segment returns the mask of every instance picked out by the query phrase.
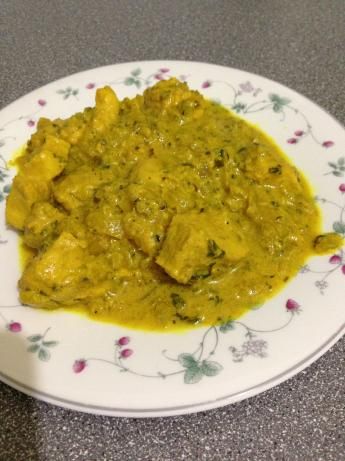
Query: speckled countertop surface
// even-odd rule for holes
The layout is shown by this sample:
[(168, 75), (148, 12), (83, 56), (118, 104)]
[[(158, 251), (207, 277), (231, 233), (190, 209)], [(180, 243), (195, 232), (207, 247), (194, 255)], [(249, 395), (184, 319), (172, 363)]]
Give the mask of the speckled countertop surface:
[[(117, 62), (151, 59), (173, 59), (205, 61), (235, 67), (260, 74), (283, 83), (313, 99), (341, 121), (345, 123), (344, 56), (345, 34), (345, 0), (208, 0), (124, 0), (120, 1), (68, 0), (0, 0), (0, 108), (26, 93), (52, 80), (81, 70)], [(81, 414), (40, 403), (0, 383), (0, 461), (71, 460), (95, 461), (112, 460), (251, 460), (345, 460), (345, 337), (327, 353), (313, 365), (293, 379), (257, 397), (217, 410), (192, 415), (162, 419), (121, 419)]]

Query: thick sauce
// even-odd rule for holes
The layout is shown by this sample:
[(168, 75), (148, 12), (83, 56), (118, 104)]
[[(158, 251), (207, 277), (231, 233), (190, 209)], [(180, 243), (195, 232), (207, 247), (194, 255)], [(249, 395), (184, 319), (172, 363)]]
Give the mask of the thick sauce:
[[(65, 120), (41, 120), (22, 157), (7, 205), (7, 222), (23, 232), (24, 244), (36, 251), (26, 264), (19, 286), (22, 303), (48, 309), (63, 307), (76, 310), (83, 309), (96, 318), (134, 327), (160, 330), (184, 327), (195, 324), (212, 324), (226, 321), (263, 302), (283, 286), (321, 243), (315, 239), (319, 232), (319, 215), (304, 177), (286, 159), (273, 142), (260, 131), (176, 80), (161, 82), (133, 99), (120, 102), (109, 86), (97, 91), (96, 106)], [(331, 248), (340, 244), (335, 235)]]

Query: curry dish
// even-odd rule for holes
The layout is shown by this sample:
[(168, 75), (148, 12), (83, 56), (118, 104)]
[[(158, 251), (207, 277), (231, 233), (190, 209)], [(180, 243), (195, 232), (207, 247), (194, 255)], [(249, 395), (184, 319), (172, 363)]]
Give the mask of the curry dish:
[(65, 308), (76, 310), (84, 309), (93, 317), (133, 327), (155, 330), (166, 330), (200, 324), (216, 324), (235, 318), (247, 310), (262, 303), (283, 287), (312, 253), (335, 249), (342, 241), (337, 234), (319, 235), (319, 214), (305, 179), (287, 160), (274, 143), (260, 131), (177, 80), (172, 79), (158, 83), (133, 99), (118, 100), (111, 87), (99, 89), (96, 95), (96, 105), (65, 120), (50, 120), (42, 118), (18, 162), (18, 172), (7, 202), (7, 222), (22, 233), (24, 244), (33, 250), (19, 282), (20, 299), (25, 304), (46, 309)]

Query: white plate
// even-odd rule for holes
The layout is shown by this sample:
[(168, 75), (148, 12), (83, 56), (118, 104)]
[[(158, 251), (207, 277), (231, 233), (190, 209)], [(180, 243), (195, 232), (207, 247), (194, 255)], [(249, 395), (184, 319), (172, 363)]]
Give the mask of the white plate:
[[(60, 312), (49, 313), (18, 305), (16, 284), (20, 274), (17, 235), (4, 224), (4, 200), (0, 206), (0, 379), (11, 386), (35, 397), (57, 405), (83, 411), (108, 415), (141, 417), (175, 415), (214, 408), (249, 397), (274, 386), (300, 371), (319, 357), (343, 334), (345, 326), (345, 256), (342, 250), (332, 256), (314, 257), (283, 291), (259, 309), (251, 312), (227, 326), (197, 329), (184, 333), (160, 334), (131, 330), (118, 326), (95, 322), (77, 315)], [(246, 119), (257, 124), (273, 138), (310, 180), (323, 213), (324, 230), (345, 233), (345, 132), (338, 122), (316, 105), (297, 93), (277, 83), (243, 71), (208, 64), (172, 61), (156, 61), (120, 64), (86, 71), (49, 84), (23, 97), (0, 112), (0, 198), (6, 197), (14, 171), (8, 170), (6, 161), (30, 136), (39, 117), (65, 117), (93, 103), (95, 88), (109, 83), (121, 98), (134, 95), (159, 80), (175, 76), (186, 80), (191, 87), (233, 109)]]

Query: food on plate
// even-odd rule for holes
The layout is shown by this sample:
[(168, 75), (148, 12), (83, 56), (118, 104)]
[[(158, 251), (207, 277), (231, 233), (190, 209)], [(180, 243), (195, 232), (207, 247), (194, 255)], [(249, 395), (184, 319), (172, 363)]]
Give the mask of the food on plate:
[(237, 317), (247, 310), (262, 303), (284, 286), (296, 273), (309, 255), (331, 251), (342, 243), (339, 235), (321, 233), (319, 213), (305, 179), (266, 135), (218, 104), (205, 99), (201, 94), (175, 79), (160, 82), (132, 99), (119, 100), (110, 86), (97, 90), (95, 106), (64, 120), (41, 119), (18, 162), (18, 173), (7, 201), (6, 215), (8, 224), (20, 231), (24, 243), (32, 252), (25, 265), (19, 284), (20, 299), (24, 304), (45, 309), (65, 308), (73, 310), (85, 309), (92, 317), (138, 328), (166, 330), (194, 325), (221, 323)]

